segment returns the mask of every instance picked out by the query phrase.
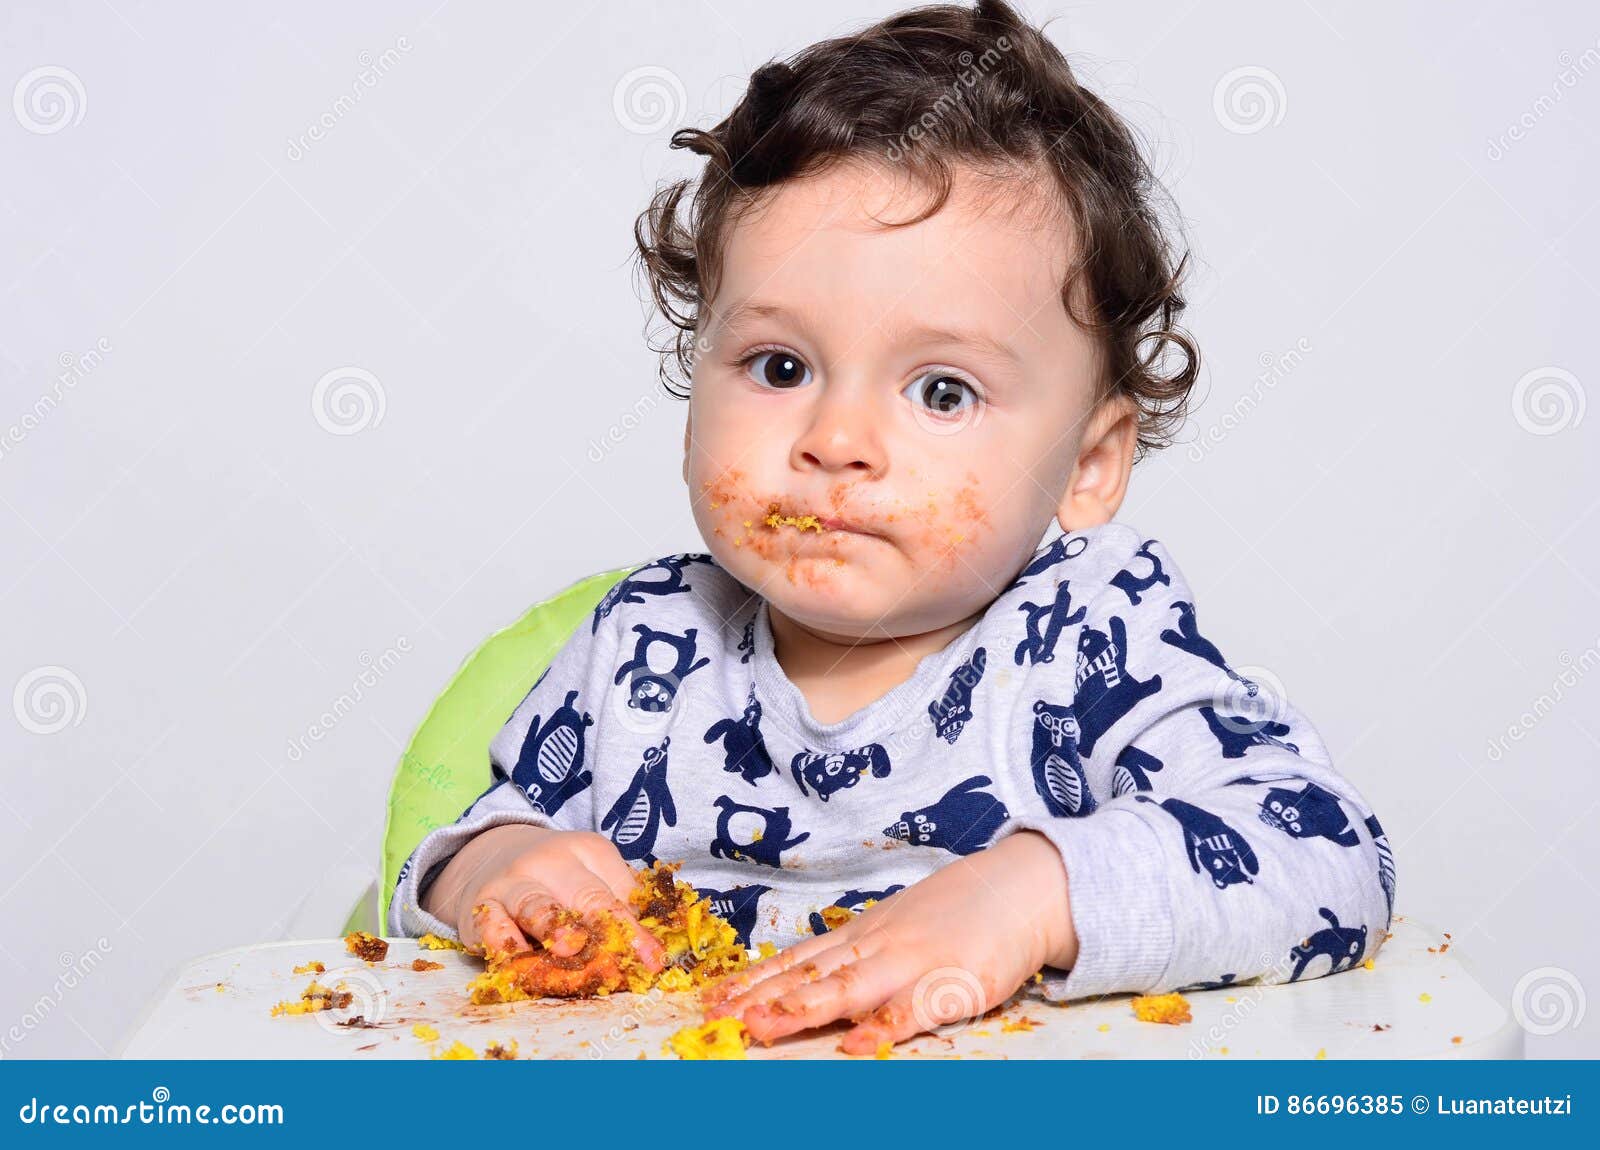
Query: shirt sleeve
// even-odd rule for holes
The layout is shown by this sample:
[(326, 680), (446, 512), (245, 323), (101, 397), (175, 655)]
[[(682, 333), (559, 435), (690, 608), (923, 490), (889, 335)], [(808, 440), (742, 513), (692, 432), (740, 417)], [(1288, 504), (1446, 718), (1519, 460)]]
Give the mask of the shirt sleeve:
[(608, 617), (609, 594), (578, 626), (489, 745), (492, 783), (451, 825), (437, 828), (425, 837), (402, 866), (388, 907), (387, 928), (393, 936), (417, 936), (428, 932), (455, 939), (456, 928), (421, 908), (422, 895), (439, 872), (473, 837), (493, 827), (514, 823), (558, 829), (592, 829), (594, 824), (591, 759), (596, 709), (610, 704), (610, 676), (615, 630)]
[(1053, 999), (1299, 980), (1353, 968), (1376, 953), (1391, 921), (1395, 879), (1392, 854), (1376, 817), (1356, 789), (1334, 769), (1320, 736), (1268, 673), (1231, 667), (1197, 629), (1192, 594), (1161, 543), (1147, 540), (1085, 608), (1073, 675), (1071, 706), (1036, 705), (1029, 761), (1039, 802), (1007, 821), (996, 837), (1027, 828), (1045, 833), (1061, 850), (1080, 953), (1069, 973), (1047, 971), (1041, 992)]

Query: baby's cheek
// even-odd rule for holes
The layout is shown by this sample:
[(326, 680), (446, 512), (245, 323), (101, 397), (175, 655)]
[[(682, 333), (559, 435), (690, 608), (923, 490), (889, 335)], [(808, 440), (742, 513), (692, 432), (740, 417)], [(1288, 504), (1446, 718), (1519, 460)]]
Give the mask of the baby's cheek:
[(927, 570), (942, 573), (955, 570), (964, 563), (975, 567), (974, 557), (980, 554), (992, 535), (991, 514), (983, 494), (983, 483), (975, 473), (969, 471), (961, 485), (943, 492), (929, 490), (924, 498), (907, 503), (903, 512), (897, 512), (894, 518), (903, 519), (908, 525), (906, 539), (909, 549), (918, 553)]

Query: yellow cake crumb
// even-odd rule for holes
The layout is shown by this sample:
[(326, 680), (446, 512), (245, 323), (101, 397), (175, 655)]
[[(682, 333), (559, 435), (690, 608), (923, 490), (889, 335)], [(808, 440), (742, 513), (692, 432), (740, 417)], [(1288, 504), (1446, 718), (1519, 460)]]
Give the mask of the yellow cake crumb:
[(380, 962), (386, 957), (389, 945), (387, 941), (364, 931), (355, 931), (345, 937), (346, 948), (350, 953), (366, 962)]
[(313, 979), (302, 992), (299, 1000), (274, 1004), (270, 1012), (270, 1016), (307, 1014), (330, 1009), (343, 1009), (349, 1006), (353, 998), (352, 992), (340, 989), (330, 989), (318, 983)]
[(1369, 971), (1375, 969), (1375, 961), (1373, 958), (1369, 957), (1364, 960), (1362, 966)]
[(744, 1059), (749, 1039), (748, 1032), (742, 1020), (732, 1015), (715, 1019), (698, 1026), (687, 1026), (676, 1031), (667, 1041), (663, 1050), (676, 1053), (681, 1060)]
[(1025, 1016), (1014, 1020), (1008, 1020), (1003, 1022), (1001, 1027), (1002, 1033), (1023, 1032), (1031, 1032), (1042, 1024), (1031, 1018)]
[(293, 967), (292, 974), (309, 974), (325, 973), (327, 967), (321, 962), (315, 960)]
[(1188, 1002), (1180, 993), (1170, 993), (1162, 995), (1133, 997), (1130, 1004), (1136, 1017), (1141, 1021), (1175, 1025), (1193, 1021)]
[(1109, 1023), (1102, 1023), (1096, 1029), (1101, 1033), (1107, 1033), (1111, 1028)]
[(1325, 1060), (1327, 1056), (1326, 1048), (1319, 1048), (1314, 1057), (1319, 1060)]
[(412, 1028), (412, 1032), (420, 1041), (429, 1042), (439, 1040), (440, 1032), (432, 1025), (425, 1023), (417, 1023)]
[(1426, 1004), (1432, 1001), (1431, 995), (1426, 992), (1422, 992), (1419, 996), (1419, 1002)]
[(893, 1043), (887, 1040), (880, 1042), (875, 1051), (874, 1057), (878, 1059), (886, 1059), (890, 1058), (893, 1047)]
[(436, 1060), (477, 1060), (478, 1056), (473, 1050), (458, 1039), (449, 1048), (432, 1056)]
[(555, 956), (546, 947), (513, 955), (489, 955), (486, 969), (467, 985), (472, 1003), (481, 1005), (544, 997), (588, 998), (625, 990), (640, 993), (666, 982), (667, 989), (688, 989), (701, 986), (748, 965), (749, 958), (732, 925), (712, 913), (711, 906), (691, 885), (674, 877), (680, 863), (657, 863), (639, 872), (628, 900), (641, 926), (663, 945), (665, 964), (660, 972), (650, 972), (636, 957), (631, 926), (605, 911), (586, 918), (565, 911), (561, 927), (572, 932), (581, 949), (566, 956)]
[(484, 1049), (482, 1058), (486, 1060), (515, 1060), (518, 1056), (518, 1043), (514, 1040), (504, 1043), (492, 1043)]
[(464, 946), (459, 941), (444, 938), (430, 932), (422, 935), (416, 940), (419, 946), (431, 950), (463, 950)]

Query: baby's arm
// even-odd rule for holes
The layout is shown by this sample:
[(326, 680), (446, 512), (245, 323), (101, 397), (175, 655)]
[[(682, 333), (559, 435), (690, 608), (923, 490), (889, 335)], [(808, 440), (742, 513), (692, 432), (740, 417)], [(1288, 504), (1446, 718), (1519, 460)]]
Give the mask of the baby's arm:
[[(1196, 630), (1191, 593), (1159, 543), (1151, 545), (1171, 583), (1148, 586), (1132, 574), (1109, 585), (1089, 605), (1080, 646), (1075, 742), (1089, 778), (1114, 778), (1115, 796), (1084, 817), (1017, 817), (1001, 833), (1027, 828), (1044, 832), (1059, 846), (1068, 874), (1079, 953), (1070, 974), (1047, 979), (1046, 993), (1061, 998), (1250, 981), (1281, 982), (1348, 969), (1376, 953), (1391, 916), (1394, 864), (1380, 826), (1358, 791), (1332, 767), (1322, 741), (1307, 719), (1265, 685), (1242, 680)], [(1143, 556), (1128, 564), (1142, 575), (1152, 569)]]
[[(615, 632), (608, 619), (592, 615), (581, 622), (490, 745), (491, 786), (451, 825), (437, 828), (424, 839), (402, 867), (388, 910), (389, 933), (414, 936), (429, 932), (510, 954), (528, 948), (530, 938), (565, 946), (559, 913), (564, 907), (584, 915), (608, 909), (629, 922), (635, 918), (625, 903), (635, 875), (608, 839), (593, 832), (595, 817), (592, 783), (594, 709), (605, 701)], [(649, 965), (660, 944), (636, 926), (639, 950)]]

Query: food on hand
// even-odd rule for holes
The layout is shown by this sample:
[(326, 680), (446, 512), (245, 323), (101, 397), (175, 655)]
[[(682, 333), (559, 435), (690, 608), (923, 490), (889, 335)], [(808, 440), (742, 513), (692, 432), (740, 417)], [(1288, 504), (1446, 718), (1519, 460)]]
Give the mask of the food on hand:
[(622, 990), (642, 992), (658, 986), (666, 990), (688, 990), (745, 966), (749, 957), (731, 925), (716, 916), (691, 885), (674, 877), (680, 864), (657, 863), (639, 873), (628, 901), (642, 927), (659, 941), (665, 950), (663, 970), (652, 973), (636, 956), (630, 924), (612, 913), (602, 912), (586, 917), (564, 909), (551, 935), (563, 939), (559, 950), (543, 944), (521, 954), (488, 954), (486, 970), (467, 985), (473, 1002), (480, 1005), (544, 997), (598, 997)]

